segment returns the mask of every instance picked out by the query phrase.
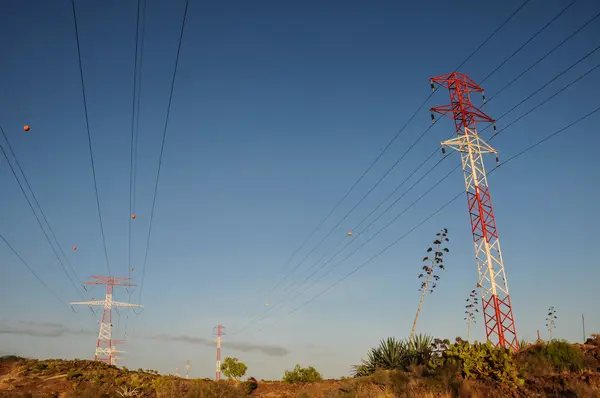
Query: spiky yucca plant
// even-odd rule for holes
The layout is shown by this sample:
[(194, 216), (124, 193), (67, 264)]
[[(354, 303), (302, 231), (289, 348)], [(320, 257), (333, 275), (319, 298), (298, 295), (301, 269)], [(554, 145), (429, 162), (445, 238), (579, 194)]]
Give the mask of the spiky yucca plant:
[(434, 340), (431, 336), (418, 334), (411, 340), (399, 340), (392, 337), (381, 340), (379, 346), (371, 349), (368, 353), (366, 359), (362, 359), (360, 365), (356, 365), (352, 367), (352, 372), (355, 377), (360, 377), (372, 374), (378, 369), (389, 370), (408, 370), (410, 365), (417, 365), (426, 364), (431, 358), (434, 352)]

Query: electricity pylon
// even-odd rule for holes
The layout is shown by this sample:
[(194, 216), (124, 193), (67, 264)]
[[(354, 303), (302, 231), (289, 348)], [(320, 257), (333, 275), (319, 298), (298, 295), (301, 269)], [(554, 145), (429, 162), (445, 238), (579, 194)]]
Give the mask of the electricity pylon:
[(496, 123), (493, 119), (471, 103), (470, 93), (480, 91), (483, 95), (484, 90), (466, 75), (457, 71), (430, 79), (431, 87), (435, 92), (435, 84), (448, 88), (452, 104), (431, 108), (432, 121), (435, 121), (434, 112), (451, 117), (454, 121), (457, 136), (441, 143), (443, 154), (447, 146), (460, 152), (465, 181), (468, 204), (479, 277), (478, 285), (481, 290), (481, 295), (487, 339), (496, 345), (518, 351), (519, 347), (500, 245), (483, 158), (483, 153), (494, 153), (498, 162), (497, 152), (477, 134), (477, 122)]
[(216, 358), (216, 381), (220, 380), (221, 370), (221, 338), (225, 333), (225, 327), (221, 325), (218, 325), (213, 328), (213, 334), (217, 337), (216, 341), (217, 345)]
[(112, 339), (112, 311), (113, 307), (143, 307), (139, 305), (122, 302), (113, 301), (113, 290), (114, 286), (134, 286), (136, 285), (124, 282), (132, 278), (105, 276), (92, 276), (92, 281), (83, 282), (84, 284), (97, 285), (106, 285), (106, 291), (105, 300), (96, 300), (84, 302), (71, 302), (72, 305), (104, 306), (104, 310), (100, 324), (99, 333), (94, 356), (94, 361), (103, 361), (113, 365), (116, 357), (113, 359), (115, 351), (113, 347), (114, 343)]

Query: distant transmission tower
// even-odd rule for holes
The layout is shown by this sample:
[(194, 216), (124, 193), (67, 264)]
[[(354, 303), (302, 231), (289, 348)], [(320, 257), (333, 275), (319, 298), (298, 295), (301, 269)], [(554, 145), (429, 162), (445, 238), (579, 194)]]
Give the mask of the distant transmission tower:
[(221, 368), (221, 338), (225, 333), (225, 327), (221, 325), (218, 325), (213, 328), (213, 334), (216, 335), (217, 348), (216, 357), (216, 381), (220, 380)]
[(94, 356), (94, 361), (103, 361), (114, 365), (113, 353), (117, 352), (113, 349), (114, 341), (112, 338), (112, 311), (113, 307), (143, 307), (140, 305), (113, 301), (113, 290), (114, 286), (136, 286), (125, 281), (132, 278), (115, 277), (109, 276), (92, 276), (92, 281), (83, 282), (84, 284), (99, 285), (106, 285), (106, 293), (105, 300), (99, 300), (83, 302), (72, 302), (71, 305), (84, 305), (103, 306), (104, 310), (100, 324), (99, 333)]
[(180, 368), (176, 367), (175, 374), (176, 377), (180, 377), (179, 369)]
[(464, 74), (457, 72), (452, 73), (439, 76), (430, 79), (432, 90), (435, 90), (434, 83), (449, 89), (451, 104), (432, 108), (432, 121), (436, 121), (433, 112), (448, 116), (454, 119), (457, 137), (441, 143), (443, 154), (447, 146), (460, 152), (464, 174), (474, 244), (479, 276), (478, 286), (481, 290), (481, 295), (487, 339), (496, 345), (518, 351), (519, 347), (505, 272), (487, 178), (482, 155), (486, 153), (494, 153), (498, 162), (497, 152), (477, 134), (476, 122), (496, 123), (493, 119), (472, 104), (470, 97), (470, 92), (479, 92), (483, 94), (484, 90)]
[(186, 379), (189, 379), (189, 371), (191, 364), (190, 366), (190, 362), (188, 359), (186, 362)]

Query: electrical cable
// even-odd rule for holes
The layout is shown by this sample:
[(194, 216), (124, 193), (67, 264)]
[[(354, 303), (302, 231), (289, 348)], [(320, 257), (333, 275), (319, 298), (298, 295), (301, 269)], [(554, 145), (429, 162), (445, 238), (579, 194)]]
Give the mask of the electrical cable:
[[(387, 150), (395, 140), (432, 96), (434, 92), (432, 92), (411, 117), (397, 134), (392, 139), (383, 150), (340, 200), (338, 201), (334, 207), (305, 240), (293, 253), (283, 266), (284, 269), (295, 256), (306, 244), (310, 239), (320, 228), (331, 215), (358, 184)], [(530, 1), (527, 0), (519, 7), (486, 39), (454, 70), (458, 70), (462, 66), (478, 51), (496, 34)], [(285, 275), (273, 288), (271, 288), (268, 294), (273, 293), (310, 255), (317, 248), (313, 248), (309, 254), (290, 272)], [(317, 244), (317, 247), (320, 246), (327, 237), (326, 237)], [(362, 202), (365, 197), (364, 197), (358, 202)], [(333, 230), (331, 230), (327, 236), (329, 236)], [(260, 299), (254, 304), (257, 305)], [(343, 218), (345, 219), (349, 214), (349, 213)], [(353, 209), (357, 207), (357, 204)]]
[[(594, 53), (600, 49), (600, 44), (595, 48), (582, 57), (577, 61), (567, 68), (555, 76), (543, 85), (511, 108), (495, 120), (498, 121), (528, 100), (543, 89), (552, 83), (567, 72), (586, 59)], [(490, 124), (480, 131), (482, 132), (488, 129), (492, 125)]]
[[(128, 277), (131, 278), (131, 273), (133, 262), (131, 250), (134, 233), (132, 224), (135, 211), (137, 164), (139, 125), (139, 115), (141, 91), (144, 47), (146, 12), (146, 0), (143, 0), (143, 12), (141, 22), (141, 38), (139, 37), (140, 23), (140, 8), (141, 2), (138, 0), (137, 7), (135, 43), (134, 80), (133, 89), (132, 108), (130, 162), (130, 189), (129, 196), (130, 200), (129, 211), (129, 224), (128, 231), (129, 235), (128, 256), (129, 263), (128, 268)], [(125, 319), (125, 328), (124, 337), (127, 338), (129, 313), (127, 313)], [(128, 295), (128, 303), (131, 303), (132, 295), (135, 288), (132, 289), (126, 288)], [(138, 42), (140, 47), (139, 64), (139, 70), (138, 67)], [(135, 306), (133, 309), (135, 314)]]
[[(365, 241), (352, 252), (328, 270), (325, 274), (321, 275), (320, 280), (327, 275), (334, 269), (344, 262), (372, 240), (397, 220), (411, 208), (419, 202), (434, 189), (459, 168), (460, 164), (458, 165), (438, 181), (424, 193), (420, 196), (401, 212), (399, 213), (393, 218), (383, 227)], [(235, 335), (245, 330), (253, 324), (262, 321), (268, 317), (269, 313), (268, 312), (259, 319), (254, 319), (241, 329), (233, 334)], [(289, 295), (277, 302), (271, 307), (269, 311), (286, 301), (285, 300)], [(303, 290), (297, 295), (294, 298), (314, 285), (319, 279), (315, 279), (313, 283)], [(444, 158), (441, 158), (436, 165), (442, 162)], [(307, 278), (303, 283), (309, 279)], [(318, 272), (319, 268), (315, 273)]]
[(374, 190), (389, 174), (392, 170), (396, 168), (403, 159), (430, 130), (434, 126), (431, 124), (411, 145), (398, 159), (375, 183), (361, 198), (342, 218), (337, 224), (330, 229), (330, 230), (317, 244), (287, 275), (289, 277), (297, 268), (301, 266), (312, 253), (321, 246), (324, 242), (339, 226)]
[[(0, 125), (0, 130), (7, 144), (9, 150), (13, 157), (26, 185), (30, 192), (34, 202), (47, 226), (48, 230), (53, 238), (57, 247), (62, 254), (69, 268), (74, 275), (79, 285), (83, 286), (83, 289), (87, 291), (86, 287), (83, 284), (80, 279), (65, 253), (56, 236), (36, 196), (22, 167), (3, 128)], [(13, 175), (17, 178), (16, 174), (14, 172)], [(8, 157), (7, 160), (8, 163)]]
[[(538, 109), (549, 101), (557, 96), (568, 88), (582, 79), (600, 67), (600, 63), (596, 65), (583, 74), (540, 103), (530, 110), (513, 121), (501, 130), (504, 131), (526, 116), (530, 114), (534, 111)], [(419, 169), (425, 163), (438, 151), (436, 150), (427, 158), (425, 160), (415, 171)], [(494, 139), (498, 135), (496, 134), (490, 138), (490, 140)], [(386, 212), (391, 206), (382, 213), (380, 215), (378, 218)], [(389, 197), (383, 200), (380, 205), (384, 203)], [(361, 223), (368, 217), (371, 213), (361, 221)], [(333, 256), (335, 257), (341, 251), (339, 251)], [(428, 174), (431, 170), (425, 174)], [(405, 181), (400, 184), (402, 185)], [(377, 219), (373, 220), (376, 221)]]
[(77, 48), (78, 61), (82, 91), (86, 127), (92, 172), (98, 214), (102, 240), (108, 274), (109, 276), (111, 275), (110, 266), (102, 218), (98, 189), (94, 160), (90, 129), (88, 111), (83, 72), (80, 45), (79, 35), (75, 3), (75, 0), (71, 0), (72, 4), (73, 19), (74, 23)]
[[(400, 237), (375, 255), (363, 263), (322, 291), (310, 299), (286, 314), (286, 316), (292, 314), (316, 299), (331, 289), (368, 264), (415, 230), (465, 193), (462, 189), (459, 193), (414, 227), (408, 232)], [(541, 144), (545, 142), (577, 124), (595, 113), (600, 111), (600, 107), (597, 108), (564, 127), (538, 141), (532, 145), (514, 155), (489, 172), (488, 176), (503, 165), (511, 161)]]
[(148, 232), (146, 242), (146, 246), (142, 269), (142, 277), (140, 286), (139, 301), (140, 305), (142, 301), (142, 295), (144, 284), (145, 274), (150, 244), (150, 240), (154, 217), (160, 172), (163, 160), (165, 143), (172, 101), (180, 54), (184, 30), (188, 12), (189, 0), (186, 0), (182, 23), (180, 32), (174, 69), (172, 77), (165, 121), (162, 137), (158, 164), (158, 168), (154, 186), (153, 196), (150, 214), (150, 218)]
[[(131, 251), (132, 241), (132, 227), (134, 210), (133, 209), (133, 187), (135, 183), (133, 176), (134, 164), (137, 159), (134, 158), (135, 131), (136, 113), (136, 100), (138, 76), (138, 46), (139, 38), (140, 16), (140, 9), (141, 1), (137, 0), (137, 8), (136, 25), (135, 42), (134, 65), (132, 103), (131, 126), (130, 155), (129, 191), (129, 206), (128, 239), (128, 277), (131, 278), (132, 255)], [(132, 297), (130, 293), (128, 297)]]
[[(57, 259), (63, 271), (73, 286), (80, 297), (82, 297), (81, 293), (77, 287), (71, 276), (68, 272), (63, 262), (51, 241), (39, 217), (35, 211), (34, 207), (26, 192), (22, 183), (18, 177), (16, 172), (13, 166), (8, 157), (3, 145), (0, 143), (0, 149), (6, 160), (10, 168), (12, 173), (16, 180), (22, 192), (26, 199), (28, 204), (38, 223), (43, 232), (46, 239)], [(4, 134), (4, 129), (0, 126), (0, 130)]]
[[(376, 158), (371, 163), (350, 188), (334, 206), (330, 212), (322, 219), (318, 225), (305, 240), (284, 265), (283, 267), (286, 267), (292, 259), (304, 246), (308, 241), (320, 228), (346, 198), (387, 151), (418, 113), (426, 104), (433, 95), (435, 93), (431, 93), (412, 115), (404, 125), (386, 145)], [(387, 170), (383, 177), (378, 180), (375, 185), (373, 185), (367, 194), (363, 196), (355, 206), (344, 217), (319, 243), (306, 257), (269, 291), (269, 294), (274, 292), (306, 259), (322, 243), (345, 218), (349, 216), (352, 212), (375, 188), (399, 162), (398, 160), (391, 168)], [(421, 139), (422, 135), (417, 141)]]
[[(436, 149), (416, 168), (385, 198), (372, 210), (354, 227), (349, 230), (351, 231), (355, 231), (372, 215), (389, 199), (419, 170), (440, 150)], [(327, 252), (313, 264), (313, 266), (307, 270), (306, 275), (327, 256), (337, 248), (346, 238), (342, 237), (333, 247), (331, 251)], [(393, 204), (397, 203), (400, 198), (404, 196), (407, 192), (406, 192), (397, 199), (376, 218), (373, 222), (376, 221), (391, 208)], [(437, 165), (437, 164), (423, 175), (428, 175)], [(365, 227), (359, 234), (359, 237), (366, 229)], [(337, 251), (333, 257), (337, 256), (341, 251)], [(348, 246), (350, 242), (342, 248), (342, 250)]]
[[(404, 210), (395, 217), (382, 228), (373, 235), (365, 242), (348, 255), (341, 261), (337, 263), (324, 274), (320, 276), (320, 279), (324, 277), (357, 252), (365, 245), (368, 243), (394, 222), (402, 215), (411, 208), (430, 192), (434, 188), (430, 188), (426, 193), (422, 195)], [(359, 237), (374, 224), (388, 211), (396, 204), (438, 166), (442, 163), (445, 157), (442, 157), (418, 180), (406, 191), (399, 197), (395, 201), (390, 204), (386, 210), (368, 224), (358, 235)], [(308, 280), (329, 263), (339, 254), (352, 242), (350, 242), (332, 256), (328, 261), (323, 264), (296, 286), (296, 288), (290, 291), (285, 297), (289, 297), (296, 289), (308, 281)], [(458, 168), (458, 166), (440, 180), (436, 185), (443, 181), (453, 172)], [(314, 285), (314, 283), (304, 290), (305, 291)], [(278, 302), (284, 302), (285, 298)], [(319, 280), (316, 278), (315, 283)], [(275, 307), (274, 304), (271, 309)]]
[(600, 12), (593, 17), (568, 36), (561, 42), (546, 53), (540, 58), (520, 74), (514, 78), (508, 83), (495, 93), (494, 95), (487, 100), (488, 104), (493, 98), (498, 96), (502, 92), (513, 84), (528, 72), (556, 50), (581, 31), (591, 23), (600, 17)]
[(518, 53), (528, 44), (534, 39), (548, 27), (565, 13), (569, 8), (575, 4), (579, 0), (574, 0), (564, 8), (555, 16), (540, 29), (523, 44), (508, 57), (503, 61), (483, 79), (480, 81), (480, 85), (481, 85)]
[[(307, 243), (310, 239), (320, 228), (358, 184), (371, 169), (403, 131), (421, 109), (428, 101), (432, 97), (433, 93), (431, 93), (417, 110), (413, 114), (402, 128), (384, 148), (372, 163), (368, 167), (358, 179), (334, 206), (332, 210), (321, 220), (317, 226), (294, 252), (284, 264), (281, 268), (286, 268), (295, 256)], [(455, 70), (457, 70), (461, 67), (471, 58), (515, 16), (530, 0), (525, 0), (501, 25), (497, 28), (467, 57), (463, 61)], [(269, 294), (275, 291), (289, 276), (286, 274), (283, 279), (276, 283), (274, 287), (269, 290)]]
[(519, 12), (530, 0), (526, 0), (499, 26), (499, 27), (479, 45), (460, 65), (453, 70), (457, 71), (476, 53), (492, 38)]
[(546, 99), (525, 113), (514, 120), (503, 128), (502, 131), (510, 127), (514, 124), (540, 107), (563, 92), (570, 87), (594, 71), (600, 68), (600, 63), (590, 69), (586, 72), (578, 77), (574, 80)]
[(21, 262), (29, 271), (48, 291), (62, 304), (70, 308), (72, 308), (68, 304), (59, 297), (35, 272), (17, 251), (13, 247), (5, 238), (0, 232), (0, 237), (9, 248), (18, 258)]
[[(563, 92), (569, 87), (570, 87), (574, 84), (579, 81), (583, 78), (588, 75), (592, 72), (600, 67), (600, 64), (598, 64), (568, 84), (560, 90), (552, 95), (530, 110), (508, 125), (503, 129), (500, 131), (504, 131), (513, 125), (519, 120), (533, 112), (553, 98), (554, 98), (559, 94)], [(318, 279), (314, 280), (312, 284), (302, 291), (291, 298), (292, 301), (298, 297), (301, 294), (307, 290), (328, 274), (332, 269), (331, 269), (323, 275), (321, 275)], [(561, 132), (570, 127), (574, 124), (589, 116), (597, 111), (597, 110), (586, 115), (580, 119), (566, 127), (560, 130), (552, 135), (553, 136)], [(349, 245), (353, 241), (349, 241), (342, 249), (335, 253), (333, 257), (328, 260), (329, 263), (333, 258), (334, 258)], [(436, 150), (419, 166), (413, 172), (413, 174), (429, 160), (429, 159), (438, 151)], [(391, 206), (389, 206), (384, 212), (379, 215), (377, 219), (373, 220), (370, 225), (371, 225), (391, 208)], [(297, 286), (296, 286), (294, 290), (295, 290), (300, 286), (306, 282), (309, 278), (307, 278)], [(317, 271), (310, 275), (314, 275), (319, 269), (324, 268), (322, 267), (328, 263), (324, 263)], [(389, 196), (381, 202), (378, 206), (378, 207), (386, 201), (389, 197)], [(269, 311), (275, 307), (280, 303), (276, 303), (276, 304), (270, 307)], [(373, 213), (372, 211), (366, 218), (361, 221), (361, 223)], [(497, 134), (493, 136), (490, 138), (493, 139), (499, 135)], [(532, 147), (536, 147), (535, 146), (540, 144), (541, 142), (538, 143), (533, 145)], [(425, 175), (432, 171), (432, 167)], [(495, 169), (492, 169), (488, 175), (492, 173)], [(334, 266), (334, 268), (336, 267), (341, 263), (339, 263)], [(548, 139), (550, 138), (545, 138), (547, 139), (542, 140), (542, 142)], [(261, 320), (267, 317), (265, 315)], [(404, 184), (405, 180), (400, 185)], [(397, 201), (401, 198), (399, 198), (395, 200)], [(350, 257), (348, 256), (347, 255), (346, 259)], [(318, 264), (319, 260), (315, 265)], [(506, 163), (506, 161), (503, 163), (502, 164)], [(364, 230), (360, 233), (364, 232)], [(248, 324), (246, 328), (249, 326)], [(482, 131), (485, 130), (484, 128)], [(512, 160), (512, 157), (511, 159), (508, 160)], [(284, 301), (286, 300), (281, 300)]]
[(585, 119), (600, 111), (600, 107), (595, 108), (595, 109), (566, 126), (555, 132), (520, 151), (506, 160), (501, 163), (494, 170), (513, 160), (538, 146), (559, 134), (568, 129), (572, 127)]

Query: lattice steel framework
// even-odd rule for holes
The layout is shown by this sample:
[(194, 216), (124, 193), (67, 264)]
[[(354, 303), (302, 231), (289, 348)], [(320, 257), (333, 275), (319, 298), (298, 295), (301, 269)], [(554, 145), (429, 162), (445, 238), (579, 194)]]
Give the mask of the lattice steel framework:
[(435, 121), (434, 112), (454, 119), (457, 136), (441, 143), (443, 153), (446, 146), (460, 152), (466, 187), (466, 191), (479, 277), (478, 284), (481, 290), (481, 295), (487, 339), (496, 345), (518, 351), (519, 347), (511, 303), (491, 199), (483, 158), (483, 153), (494, 153), (498, 162), (497, 152), (478, 135), (476, 124), (480, 122), (496, 123), (493, 119), (471, 103), (470, 93), (475, 92), (485, 93), (483, 89), (467, 76), (456, 72), (430, 78), (432, 90), (435, 90), (435, 84), (447, 88), (450, 94), (451, 104), (432, 108), (432, 120)]
[(111, 359), (111, 364), (116, 366), (116, 363), (119, 358), (120, 360), (120, 357), (119, 357), (114, 354), (121, 353), (125, 353), (125, 351), (119, 350), (117, 350), (117, 344), (122, 344), (126, 341), (122, 340), (116, 340), (112, 339), (111, 342), (111, 348), (112, 352)]
[(91, 276), (93, 280), (84, 282), (84, 284), (99, 285), (106, 285), (106, 291), (105, 300), (96, 300), (84, 302), (72, 302), (71, 305), (79, 305), (100, 306), (104, 307), (102, 318), (100, 324), (99, 333), (94, 356), (94, 361), (103, 361), (113, 365), (118, 358), (114, 355), (117, 351), (114, 343), (123, 343), (119, 341), (112, 340), (112, 311), (113, 307), (143, 307), (139, 305), (122, 302), (113, 301), (113, 290), (114, 286), (134, 286), (136, 285), (125, 282), (131, 278), (104, 276)]
[(225, 327), (221, 325), (218, 325), (213, 328), (213, 334), (216, 335), (217, 350), (216, 353), (216, 376), (215, 380), (220, 380), (221, 370), (221, 338), (225, 333)]

